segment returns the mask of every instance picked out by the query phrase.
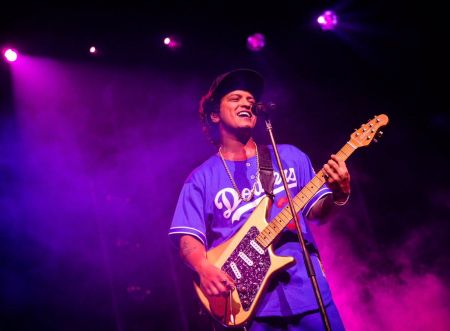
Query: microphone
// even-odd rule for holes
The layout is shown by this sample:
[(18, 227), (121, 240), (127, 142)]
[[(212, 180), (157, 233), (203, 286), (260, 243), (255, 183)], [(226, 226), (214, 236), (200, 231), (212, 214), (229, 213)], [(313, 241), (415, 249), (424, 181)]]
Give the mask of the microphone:
[(277, 105), (275, 103), (271, 102), (264, 103), (260, 102), (253, 104), (251, 110), (255, 115), (269, 115), (269, 114), (277, 109)]

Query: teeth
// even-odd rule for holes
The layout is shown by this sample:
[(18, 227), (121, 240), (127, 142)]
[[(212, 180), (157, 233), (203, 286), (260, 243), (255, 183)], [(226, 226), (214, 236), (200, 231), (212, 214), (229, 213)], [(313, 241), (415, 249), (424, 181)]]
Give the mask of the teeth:
[(243, 117), (251, 117), (251, 114), (249, 112), (245, 111), (241, 112), (240, 113), (239, 111), (238, 116)]

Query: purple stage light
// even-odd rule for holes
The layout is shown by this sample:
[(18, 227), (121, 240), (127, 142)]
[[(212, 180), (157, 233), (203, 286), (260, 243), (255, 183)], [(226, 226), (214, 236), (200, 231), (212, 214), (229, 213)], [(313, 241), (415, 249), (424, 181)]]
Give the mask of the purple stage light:
[(181, 46), (181, 43), (178, 38), (173, 37), (175, 36), (171, 36), (169, 37), (165, 37), (163, 40), (164, 45), (165, 45), (169, 48), (173, 49), (178, 48)]
[(317, 21), (323, 30), (333, 30), (337, 26), (338, 20), (337, 16), (333, 11), (329, 10), (328, 10), (318, 17)]
[(265, 45), (265, 36), (261, 33), (256, 33), (252, 35), (250, 35), (247, 39), (247, 48), (251, 50), (252, 51), (259, 51), (263, 49)]
[(15, 62), (17, 60), (18, 56), (18, 54), (16, 50), (9, 48), (5, 50), (4, 50), (3, 54), (5, 58), (8, 62)]
[(98, 51), (97, 50), (95, 46), (91, 46), (89, 50), (89, 52), (92, 54), (94, 54)]

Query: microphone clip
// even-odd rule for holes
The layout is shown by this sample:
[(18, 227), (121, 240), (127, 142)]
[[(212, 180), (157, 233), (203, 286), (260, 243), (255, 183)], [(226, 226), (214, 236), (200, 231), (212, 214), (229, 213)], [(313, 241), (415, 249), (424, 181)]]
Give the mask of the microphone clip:
[(271, 102), (263, 103), (264, 102), (259, 102), (254, 104), (253, 103), (251, 110), (255, 115), (260, 116), (258, 115), (263, 115), (267, 116), (274, 111), (277, 110), (277, 106), (275, 103)]

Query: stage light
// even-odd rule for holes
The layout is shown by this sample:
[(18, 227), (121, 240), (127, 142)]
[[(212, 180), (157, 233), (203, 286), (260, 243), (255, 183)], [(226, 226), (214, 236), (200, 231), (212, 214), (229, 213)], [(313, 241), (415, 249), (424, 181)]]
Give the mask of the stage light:
[(92, 54), (94, 54), (98, 51), (97, 50), (95, 46), (91, 46), (89, 50), (89, 52)]
[(163, 40), (164, 45), (165, 45), (169, 48), (173, 49), (178, 48), (181, 46), (181, 43), (179, 39), (173, 36), (168, 36), (170, 37), (165, 37)]
[(10, 48), (3, 50), (3, 54), (5, 58), (8, 62), (15, 62), (17, 60), (18, 56), (18, 54), (16, 50)]
[(338, 20), (337, 15), (333, 12), (334, 11), (328, 10), (321, 15), (317, 18), (317, 21), (323, 30), (333, 30), (337, 26)]
[(252, 35), (250, 35), (247, 39), (247, 48), (251, 50), (252, 51), (259, 51), (263, 49), (265, 45), (265, 36), (261, 33), (256, 33)]

